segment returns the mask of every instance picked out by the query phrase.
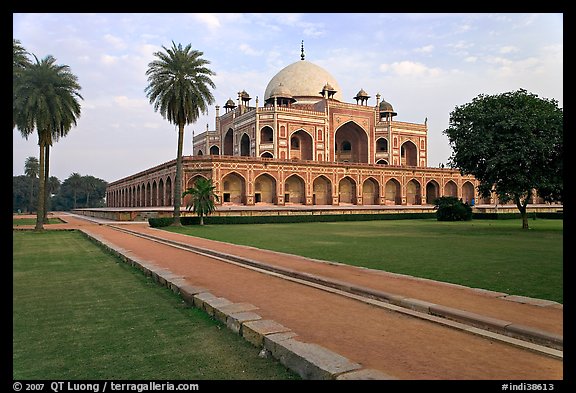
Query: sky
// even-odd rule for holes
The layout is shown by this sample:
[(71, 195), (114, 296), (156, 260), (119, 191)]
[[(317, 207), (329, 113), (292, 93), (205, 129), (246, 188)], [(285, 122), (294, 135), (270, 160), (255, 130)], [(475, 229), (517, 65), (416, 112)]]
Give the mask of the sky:
[[(563, 108), (563, 13), (251, 13), (13, 13), (13, 35), (27, 51), (41, 59), (51, 54), (59, 65), (68, 65), (81, 86), (81, 114), (75, 127), (51, 147), (50, 174), (63, 181), (73, 173), (92, 176), (111, 182), (174, 159), (177, 153), (177, 128), (156, 111), (146, 96), (148, 64), (157, 58), (154, 54), (172, 46), (172, 42), (200, 51), (213, 73), (215, 104), (194, 123), (185, 127), (184, 155), (192, 155), (192, 135), (215, 129), (215, 105), (222, 107), (229, 98), (236, 100), (238, 91), (246, 90), (252, 98), (259, 97), (260, 106), (268, 82), (283, 68), (299, 60), (302, 40), (306, 59), (328, 71), (340, 85), (343, 102), (356, 103), (353, 98), (361, 88), (371, 96), (367, 105), (376, 105), (376, 93), (393, 106), (398, 121), (428, 124), (428, 166), (435, 167), (447, 162), (452, 152), (447, 138), (443, 132), (449, 125), (450, 113), (457, 107), (468, 103), (481, 94), (491, 95), (524, 89), (542, 98), (555, 100)], [(15, 127), (13, 133), (13, 176), (23, 175), (26, 157), (39, 156), (37, 134), (24, 139)]]

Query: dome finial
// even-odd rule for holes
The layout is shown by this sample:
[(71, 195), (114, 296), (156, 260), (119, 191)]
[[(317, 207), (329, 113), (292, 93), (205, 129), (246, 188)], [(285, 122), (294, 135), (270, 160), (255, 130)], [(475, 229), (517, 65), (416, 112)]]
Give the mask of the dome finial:
[(302, 39), (301, 46), (301, 60), (304, 60), (305, 59), (304, 48), (303, 44), (303, 40)]

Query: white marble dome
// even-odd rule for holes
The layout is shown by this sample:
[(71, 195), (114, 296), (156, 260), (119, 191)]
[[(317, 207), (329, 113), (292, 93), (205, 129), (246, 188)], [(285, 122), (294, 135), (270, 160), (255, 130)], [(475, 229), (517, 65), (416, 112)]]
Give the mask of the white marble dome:
[(332, 75), (321, 67), (305, 60), (300, 60), (289, 65), (282, 69), (271, 79), (266, 88), (265, 93), (265, 101), (269, 98), (274, 90), (282, 83), (284, 89), (288, 90), (297, 101), (301, 103), (308, 102), (317, 102), (321, 97), (321, 92), (324, 86), (328, 83), (337, 91), (332, 98), (339, 101), (342, 93), (339, 85)]

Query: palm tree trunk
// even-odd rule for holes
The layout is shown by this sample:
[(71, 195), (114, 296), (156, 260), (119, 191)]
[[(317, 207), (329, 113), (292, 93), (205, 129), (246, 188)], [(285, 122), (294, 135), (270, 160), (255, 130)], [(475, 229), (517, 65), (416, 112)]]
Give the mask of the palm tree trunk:
[(50, 149), (50, 145), (46, 143), (45, 169), (44, 178), (45, 183), (44, 192), (44, 210), (43, 223), (48, 225), (48, 220), (47, 216), (49, 203), (49, 196), (50, 192), (49, 187), (49, 165)]
[(173, 212), (174, 220), (172, 225), (177, 226), (181, 226), (180, 217), (180, 212), (182, 196), (182, 156), (184, 133), (184, 124), (179, 124), (178, 139), (178, 143), (176, 163), (176, 176), (175, 180), (174, 201), (174, 214)]
[(45, 179), (44, 175), (45, 167), (45, 149), (44, 142), (39, 142), (40, 148), (40, 155), (39, 162), (40, 160), (39, 171), (39, 186), (38, 199), (37, 214), (35, 230), (44, 230), (43, 224), (44, 218), (44, 201)]

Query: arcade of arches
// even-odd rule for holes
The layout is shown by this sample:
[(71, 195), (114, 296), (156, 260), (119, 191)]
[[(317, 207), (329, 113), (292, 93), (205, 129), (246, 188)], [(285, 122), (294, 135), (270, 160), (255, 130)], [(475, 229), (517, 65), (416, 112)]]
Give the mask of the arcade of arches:
[[(367, 205), (432, 205), (439, 196), (455, 196), (470, 204), (475, 196), (477, 181), (472, 177), (463, 176), (456, 170), (427, 168), (410, 172), (387, 166), (345, 163), (326, 165), (315, 165), (261, 158), (253, 159), (233, 157), (184, 156), (184, 169), (183, 190), (191, 187), (199, 176), (212, 179), (216, 187), (215, 191), (219, 198), (216, 204), (231, 205)], [(141, 177), (134, 176), (128, 181), (117, 182), (109, 185), (107, 196), (108, 207), (148, 207), (173, 205), (174, 173), (150, 178), (148, 174)], [(350, 136), (343, 133), (342, 143)], [(188, 202), (183, 199), (183, 207)], [(483, 203), (492, 203), (489, 199)], [(300, 147), (305, 144), (300, 140)]]

